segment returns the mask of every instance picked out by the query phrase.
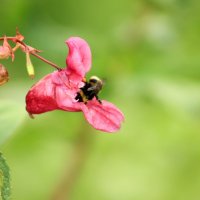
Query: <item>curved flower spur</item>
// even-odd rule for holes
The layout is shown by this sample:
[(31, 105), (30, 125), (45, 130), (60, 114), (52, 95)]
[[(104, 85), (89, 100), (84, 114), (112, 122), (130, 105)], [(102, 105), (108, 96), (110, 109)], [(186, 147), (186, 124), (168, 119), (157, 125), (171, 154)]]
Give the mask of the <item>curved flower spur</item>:
[[(89, 92), (93, 90), (91, 86), (92, 82), (94, 83), (96, 80), (90, 79), (91, 83), (85, 81), (85, 74), (90, 70), (91, 66), (91, 53), (90, 48), (86, 41), (78, 37), (70, 37), (66, 42), (69, 48), (69, 52), (66, 61), (67, 66), (65, 69), (59, 70), (47, 75), (43, 78), (31, 88), (26, 96), (26, 110), (30, 115), (35, 114), (39, 114), (57, 109), (60, 110), (75, 112), (79, 111), (83, 111), (85, 117), (88, 122), (96, 129), (107, 132), (114, 132), (120, 129), (121, 124), (124, 119), (123, 113), (114, 105), (104, 100), (100, 101), (97, 96), (98, 90), (94, 93)], [(85, 91), (89, 91), (86, 95)]]

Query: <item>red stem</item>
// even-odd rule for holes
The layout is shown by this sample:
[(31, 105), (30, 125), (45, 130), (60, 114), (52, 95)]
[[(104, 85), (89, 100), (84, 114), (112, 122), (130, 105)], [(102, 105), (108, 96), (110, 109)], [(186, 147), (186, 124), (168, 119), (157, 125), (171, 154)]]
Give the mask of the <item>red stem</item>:
[[(63, 69), (59, 67), (59, 66), (52, 62), (46, 59), (41, 56), (40, 57), (37, 53), (33, 52), (30, 51), (29, 53), (41, 60), (46, 63), (50, 65), (58, 70), (62, 70)], [(26, 48), (28, 48), (28, 46), (23, 42), (19, 40), (15, 37), (6, 37), (7, 40), (10, 40), (15, 43), (19, 43)], [(0, 37), (0, 40), (4, 40), (4, 37)]]
[(61, 70), (63, 69), (61, 68), (55, 64), (48, 60), (35, 53), (31, 52), (29, 53), (31, 54), (44, 62), (50, 65), (60, 71)]

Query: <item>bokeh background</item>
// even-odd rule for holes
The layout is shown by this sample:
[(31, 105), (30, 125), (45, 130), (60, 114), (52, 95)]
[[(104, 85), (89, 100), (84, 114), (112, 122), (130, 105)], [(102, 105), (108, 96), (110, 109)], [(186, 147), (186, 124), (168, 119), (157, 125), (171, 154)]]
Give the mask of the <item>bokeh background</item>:
[(148, 200), (196, 200), (200, 198), (200, 71), (200, 2), (196, 0), (108, 0), (95, 1), (89, 0), (82, 1), (78, 0), (71, 1), (65, 0), (55, 1), (51, 0), (35, 1), (20, 0), (16, 1), (6, 0), (0, 0), (0, 35), (15, 35), (16, 26), (25, 37), (25, 42), (43, 51), (41, 55), (65, 68), (65, 60), (68, 50), (64, 42), (69, 36), (80, 36), (87, 40), (92, 50), (93, 58), (93, 67), (87, 76), (96, 75), (106, 79), (106, 85), (100, 95), (101, 99), (106, 99), (116, 104), (124, 113), (126, 119), (118, 133), (114, 134), (108, 134), (95, 130), (86, 123), (82, 113), (72, 113), (56, 111), (37, 116), (34, 120), (30, 119), (25, 110), (24, 97), (31, 86), (44, 75), (53, 71), (51, 67), (37, 59), (31, 58), (36, 70), (36, 77), (33, 81), (27, 76), (25, 65), (25, 55), (21, 52), (17, 52), (15, 62), (8, 60), (0, 62), (8, 68), (10, 76), (10, 81), (0, 88), (0, 148), (6, 158), (11, 169), (12, 185), (12, 200), (45, 200), (52, 199), (59, 182), (68, 172), (70, 180), (65, 189), (69, 200)]

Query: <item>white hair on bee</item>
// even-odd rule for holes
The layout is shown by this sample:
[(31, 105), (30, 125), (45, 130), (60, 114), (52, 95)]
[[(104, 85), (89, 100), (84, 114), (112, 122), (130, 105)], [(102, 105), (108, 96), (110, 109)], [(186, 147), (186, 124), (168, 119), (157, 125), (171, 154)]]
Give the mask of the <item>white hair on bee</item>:
[(94, 79), (93, 80), (101, 81), (101, 79), (99, 77), (95, 76), (91, 76), (90, 79), (90, 80)]

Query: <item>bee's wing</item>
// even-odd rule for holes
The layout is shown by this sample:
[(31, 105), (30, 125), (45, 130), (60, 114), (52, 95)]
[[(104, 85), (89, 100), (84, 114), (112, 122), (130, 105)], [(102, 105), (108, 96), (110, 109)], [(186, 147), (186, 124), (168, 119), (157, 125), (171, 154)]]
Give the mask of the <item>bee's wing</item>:
[(90, 87), (86, 90), (88, 91), (92, 91), (96, 89), (97, 87), (98, 86), (94, 86)]

